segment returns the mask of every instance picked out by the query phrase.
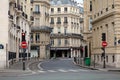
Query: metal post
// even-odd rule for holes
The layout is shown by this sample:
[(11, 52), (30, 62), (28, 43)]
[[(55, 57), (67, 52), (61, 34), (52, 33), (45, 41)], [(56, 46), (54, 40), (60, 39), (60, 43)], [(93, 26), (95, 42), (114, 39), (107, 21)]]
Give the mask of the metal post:
[(95, 67), (95, 53), (94, 55), (94, 69)]
[(106, 68), (106, 64), (105, 59), (106, 58), (105, 55), (105, 46), (103, 52), (104, 50), (104, 59), (103, 64), (103, 68)]
[(25, 55), (26, 49), (23, 49), (23, 70), (25, 70)]

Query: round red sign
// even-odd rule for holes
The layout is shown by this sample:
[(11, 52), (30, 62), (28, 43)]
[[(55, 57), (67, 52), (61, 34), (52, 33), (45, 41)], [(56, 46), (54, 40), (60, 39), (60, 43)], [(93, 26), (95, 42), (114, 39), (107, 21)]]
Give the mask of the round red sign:
[(105, 41), (103, 41), (102, 44), (103, 47), (106, 47), (107, 46), (107, 42)]
[(23, 41), (21, 44), (22, 49), (23, 48), (27, 48), (27, 44), (26, 41)]

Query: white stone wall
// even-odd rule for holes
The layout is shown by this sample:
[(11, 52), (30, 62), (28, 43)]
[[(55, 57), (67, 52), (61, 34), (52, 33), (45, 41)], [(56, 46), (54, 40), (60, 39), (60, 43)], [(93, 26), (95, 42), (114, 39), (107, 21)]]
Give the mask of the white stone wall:
[[(8, 23), (9, 25), (8, 18), (8, 0), (0, 0), (0, 20), (1, 18), (0, 25), (0, 34), (1, 32), (0, 39), (0, 45), (1, 43), (4, 47), (4, 49), (0, 49), (0, 68), (5, 68), (6, 66), (6, 51), (7, 53), (6, 48), (6, 44), (8, 44)], [(4, 7), (3, 8), (3, 6), (4, 6)]]

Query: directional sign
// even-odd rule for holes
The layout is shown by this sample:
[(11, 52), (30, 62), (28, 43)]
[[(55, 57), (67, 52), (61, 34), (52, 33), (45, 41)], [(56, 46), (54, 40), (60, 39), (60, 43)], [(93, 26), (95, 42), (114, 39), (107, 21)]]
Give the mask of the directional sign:
[(23, 41), (21, 44), (22, 49), (23, 48), (27, 48), (27, 44), (26, 41)]
[(107, 46), (107, 42), (105, 41), (103, 41), (102, 44), (103, 47), (106, 47)]

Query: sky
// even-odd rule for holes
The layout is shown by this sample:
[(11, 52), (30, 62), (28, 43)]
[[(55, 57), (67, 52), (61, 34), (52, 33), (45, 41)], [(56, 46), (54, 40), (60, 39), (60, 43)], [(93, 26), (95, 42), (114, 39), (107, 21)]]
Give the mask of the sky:
[(83, 3), (83, 0), (75, 0), (79, 3), (79, 2), (82, 3)]

